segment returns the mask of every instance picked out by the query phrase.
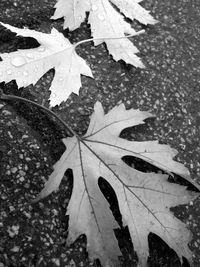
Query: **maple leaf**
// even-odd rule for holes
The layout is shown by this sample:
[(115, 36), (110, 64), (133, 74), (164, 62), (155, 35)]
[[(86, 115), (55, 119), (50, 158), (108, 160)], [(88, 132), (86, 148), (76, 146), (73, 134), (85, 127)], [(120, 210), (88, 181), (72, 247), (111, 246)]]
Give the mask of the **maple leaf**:
[(103, 177), (112, 187), (116, 194), (120, 211), (122, 216), (124, 226), (128, 226), (131, 237), (141, 266), (146, 266), (148, 254), (148, 234), (151, 232), (159, 236), (173, 249), (174, 249), (179, 257), (185, 256), (191, 261), (192, 254), (188, 246), (191, 239), (191, 234), (186, 225), (176, 218), (170, 210), (171, 207), (188, 203), (196, 198), (197, 193), (186, 190), (186, 187), (173, 183), (168, 182), (168, 175), (156, 173), (145, 173), (129, 166), (122, 160), (125, 155), (133, 156), (155, 165), (168, 173), (176, 173), (192, 183), (188, 171), (183, 165), (173, 160), (173, 157), (177, 154), (176, 150), (172, 149), (167, 145), (162, 145), (155, 141), (147, 141), (143, 142), (129, 141), (119, 137), (122, 130), (129, 127), (144, 123), (145, 119), (152, 116), (151, 114), (137, 110), (126, 110), (123, 104), (114, 108), (105, 115), (101, 104), (97, 102), (86, 134), (81, 138), (78, 136), (62, 139), (67, 149), (58, 162), (54, 165), (54, 170), (44, 188), (36, 199), (36, 201), (48, 195), (59, 187), (59, 185), (67, 169), (72, 169), (74, 178), (72, 195), (69, 204), (67, 212), (69, 216), (69, 235), (67, 239), (69, 245), (81, 234), (86, 234), (87, 238), (87, 247), (90, 259), (99, 258), (104, 266), (119, 266), (118, 258), (121, 254), (113, 230), (117, 225), (108, 204), (103, 195), (98, 184), (99, 177)]
[[(124, 21), (124, 16), (132, 20), (136, 19), (138, 21), (143, 24), (155, 24), (157, 21), (148, 13), (150, 12), (146, 10), (139, 4), (142, 0), (95, 0), (91, 1), (85, 0), (58, 0), (55, 6), (56, 9), (52, 19), (56, 19), (64, 17), (64, 28), (69, 28), (69, 30), (76, 30), (86, 18), (86, 12), (89, 12), (88, 21), (91, 27), (92, 34), (95, 39), (93, 44), (98, 45), (105, 41), (109, 52), (113, 57), (117, 61), (121, 59), (127, 63), (142, 68), (144, 67), (140, 59), (136, 54), (139, 50), (127, 39), (108, 39), (111, 38), (119, 38), (128, 34), (134, 34), (135, 31), (128, 22)], [(117, 12), (116, 7), (121, 13)]]
[(9, 53), (4, 53), (0, 54), (2, 60), (0, 63), (0, 82), (9, 82), (12, 80), (16, 80), (17, 85), (20, 87), (32, 84), (34, 85), (46, 72), (53, 68), (55, 69), (55, 74), (50, 89), (51, 93), (50, 100), (50, 105), (53, 106), (59, 104), (67, 99), (71, 92), (78, 93), (81, 86), (81, 80), (80, 78), (81, 74), (91, 77), (93, 77), (91, 70), (84, 60), (76, 54), (74, 47), (66, 37), (53, 28), (50, 34), (40, 32), (33, 30), (16, 28), (7, 24), (1, 23), (6, 28), (24, 37), (31, 37), (37, 40), (40, 44), (39, 48), (25, 49)]

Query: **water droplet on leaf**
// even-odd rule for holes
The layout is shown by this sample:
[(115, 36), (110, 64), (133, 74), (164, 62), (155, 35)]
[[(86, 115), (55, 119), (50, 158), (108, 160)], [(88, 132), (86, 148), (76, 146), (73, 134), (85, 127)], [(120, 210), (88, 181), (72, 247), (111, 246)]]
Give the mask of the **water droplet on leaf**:
[(35, 58), (34, 57), (32, 53), (28, 53), (26, 54), (27, 58), (31, 59)]
[(26, 65), (26, 61), (24, 57), (22, 56), (18, 56), (16, 57), (11, 60), (11, 64), (16, 67), (20, 67), (24, 65), (25, 63)]
[(99, 14), (98, 16), (99, 20), (103, 21), (105, 18), (102, 14)]
[(28, 76), (28, 71), (24, 71), (23, 74), (24, 76)]
[(44, 52), (45, 51), (45, 47), (44, 46), (40, 46), (38, 49), (39, 52)]
[(12, 73), (13, 72), (9, 69), (6, 71), (8, 75), (11, 75)]
[(38, 73), (38, 67), (37, 65), (34, 69), (35, 74), (37, 71)]
[(96, 5), (92, 5), (92, 11), (96, 11), (98, 8)]

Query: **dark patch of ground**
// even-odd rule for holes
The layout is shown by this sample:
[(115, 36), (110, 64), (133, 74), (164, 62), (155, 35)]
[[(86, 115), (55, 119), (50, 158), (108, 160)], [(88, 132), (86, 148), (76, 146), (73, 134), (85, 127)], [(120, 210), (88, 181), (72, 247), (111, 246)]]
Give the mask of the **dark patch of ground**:
[[(199, 143), (200, 121), (200, 48), (200, 2), (191, 0), (178, 1), (168, 0), (145, 0), (143, 4), (161, 22), (156, 25), (146, 27), (146, 34), (139, 36), (133, 40), (139, 49), (146, 69), (142, 70), (127, 65), (122, 62), (114, 62), (108, 54), (104, 45), (95, 47), (90, 43), (85, 44), (76, 51), (87, 61), (92, 69), (95, 80), (82, 77), (82, 86), (79, 97), (73, 93), (66, 102), (53, 109), (63, 120), (67, 121), (76, 132), (82, 134), (86, 131), (89, 121), (89, 116), (92, 112), (94, 103), (99, 99), (107, 111), (120, 102), (124, 102), (127, 108), (137, 108), (150, 111), (156, 115), (156, 119), (150, 121), (145, 125), (139, 126), (124, 133), (127, 138), (134, 140), (148, 140), (157, 139), (162, 143), (168, 144), (180, 151), (177, 160), (185, 164), (191, 172), (192, 179), (200, 183), (200, 148)], [(51, 172), (53, 164), (57, 161), (64, 151), (64, 146), (60, 140), (67, 135), (66, 131), (55, 121), (44, 113), (33, 107), (20, 103), (11, 103), (0, 101), (0, 168), (1, 176), (0, 195), (1, 199), (0, 228), (0, 267), (23, 266), (99, 266), (99, 263), (90, 263), (87, 257), (85, 240), (83, 236), (71, 247), (67, 247), (65, 242), (67, 234), (67, 219), (65, 215), (71, 192), (72, 183), (64, 179), (59, 191), (38, 204), (32, 205), (28, 204), (31, 197), (36, 195)], [(48, 33), (53, 26), (63, 32), (73, 43), (90, 37), (90, 30), (86, 24), (82, 24), (81, 28), (71, 33), (62, 30), (62, 20), (54, 21), (49, 20), (53, 14), (55, 1), (35, 0), (14, 0), (0, 0), (1, 21), (19, 27), (26, 27)], [(194, 266), (200, 266), (200, 221), (199, 200), (185, 206), (174, 209), (176, 216), (186, 223), (194, 235), (189, 245), (193, 253)], [(6, 85), (0, 84), (5, 92), (22, 96), (37, 101), (42, 104), (48, 106), (49, 88), (53, 75), (53, 71), (49, 71), (36, 85), (23, 89), (18, 90), (14, 81)], [(164, 244), (157, 237), (150, 235), (150, 266), (181, 266), (174, 252)], [(38, 46), (33, 40), (18, 37), (0, 28), (0, 53), (9, 52), (21, 48)], [(122, 261), (124, 266), (134, 266), (135, 255), (129, 240), (128, 231), (125, 229), (118, 233), (124, 257)], [(188, 266), (185, 261), (182, 266)], [(140, 29), (141, 25), (135, 26)]]

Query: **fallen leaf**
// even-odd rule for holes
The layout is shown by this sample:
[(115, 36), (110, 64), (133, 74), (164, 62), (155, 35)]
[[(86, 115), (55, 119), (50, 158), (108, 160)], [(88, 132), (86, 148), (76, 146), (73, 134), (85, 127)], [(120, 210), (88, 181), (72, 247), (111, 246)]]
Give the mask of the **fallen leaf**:
[(120, 137), (120, 133), (126, 128), (138, 125), (144, 123), (144, 120), (152, 116), (150, 113), (132, 109), (126, 110), (123, 104), (115, 107), (105, 115), (101, 104), (97, 102), (86, 134), (82, 138), (78, 136), (62, 139), (67, 149), (58, 162), (54, 165), (54, 170), (41, 193), (36, 199), (36, 201), (47, 196), (52, 192), (58, 189), (60, 183), (67, 169), (73, 170), (73, 189), (67, 212), (69, 216), (69, 233), (67, 241), (70, 245), (80, 234), (86, 234), (87, 238), (87, 247), (90, 259), (99, 258), (103, 266), (119, 266), (118, 256), (121, 255), (116, 238), (113, 231), (118, 226), (115, 220), (107, 202), (98, 184), (99, 178), (102, 177), (112, 186), (116, 194), (120, 211), (123, 219), (123, 226), (128, 226), (134, 247), (137, 253), (139, 264), (141, 266), (146, 266), (148, 255), (148, 237), (149, 233), (154, 233), (160, 237), (176, 252), (180, 259), (184, 256), (192, 263), (192, 253), (187, 245), (191, 240), (191, 234), (184, 223), (177, 219), (170, 210), (171, 207), (187, 203), (194, 200), (199, 194), (186, 190), (186, 187), (168, 181), (168, 175), (151, 172), (146, 173), (129, 166), (123, 161), (123, 157), (128, 156), (136, 157), (154, 165), (168, 173), (176, 173), (192, 183), (187, 169), (180, 163), (173, 160), (173, 157), (177, 154), (176, 150), (172, 149), (167, 145), (160, 144), (156, 141), (145, 141), (139, 142), (133, 141), (129, 141)]
[(39, 48), (25, 49), (9, 53), (4, 53), (0, 54), (2, 60), (0, 63), (0, 82), (4, 82), (8, 83), (12, 80), (16, 80), (17, 85), (20, 87), (25, 87), (31, 84), (35, 84), (45, 73), (51, 69), (55, 68), (55, 74), (50, 89), (51, 93), (50, 100), (50, 105), (54, 106), (66, 100), (72, 91), (73, 92), (78, 94), (81, 84), (80, 74), (93, 77), (91, 70), (84, 60), (75, 52), (74, 47), (66, 37), (53, 28), (50, 34), (40, 32), (33, 30), (16, 28), (7, 24), (0, 23), (5, 27), (18, 35), (25, 37), (31, 37), (37, 40), (40, 44)]
[[(93, 37), (98, 40), (94, 40), (94, 44), (98, 45), (105, 42), (109, 52), (113, 57), (117, 61), (121, 59), (125, 61), (126, 63), (134, 65), (136, 67), (144, 67), (140, 59), (136, 54), (140, 51), (133, 45), (131, 41), (126, 38), (116, 40), (111, 38), (116, 38), (125, 37), (125, 34), (134, 34), (135, 31), (128, 22), (125, 21), (125, 17), (131, 20), (136, 20), (143, 24), (155, 24), (157, 21), (148, 13), (150, 12), (146, 10), (139, 4), (141, 0), (102, 0), (95, 0), (91, 1), (85, 0), (59, 0), (55, 6), (56, 9), (52, 19), (56, 19), (64, 17), (64, 29), (69, 27), (69, 30), (76, 30), (86, 18), (86, 12), (89, 12), (88, 23), (90, 24)], [(120, 14), (117, 9), (121, 12)]]

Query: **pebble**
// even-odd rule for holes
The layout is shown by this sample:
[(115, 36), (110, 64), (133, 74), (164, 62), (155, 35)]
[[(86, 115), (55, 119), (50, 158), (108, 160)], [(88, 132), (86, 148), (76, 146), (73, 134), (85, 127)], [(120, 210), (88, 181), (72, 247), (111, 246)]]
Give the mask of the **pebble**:
[(11, 212), (12, 212), (16, 209), (12, 206), (9, 206), (10, 213)]
[(19, 173), (21, 176), (25, 176), (26, 174), (27, 173), (22, 170), (20, 170)]
[(11, 112), (7, 110), (4, 110), (2, 111), (3, 115), (7, 116), (8, 115), (12, 115), (12, 113)]
[(24, 182), (25, 178), (23, 176), (18, 179), (22, 182)]
[(19, 158), (22, 159), (24, 158), (24, 155), (23, 154), (19, 154)]
[(54, 262), (56, 266), (60, 266), (60, 260), (57, 258), (53, 258), (52, 260), (53, 264)]
[(24, 211), (23, 213), (29, 220), (31, 217), (31, 216), (28, 212)]
[(9, 226), (7, 230), (8, 233), (11, 238), (12, 238), (16, 235), (18, 235), (19, 231), (19, 226), (18, 225), (14, 225), (11, 227)]
[(9, 251), (15, 252), (19, 252), (20, 248), (19, 246), (15, 246)]
[(17, 171), (19, 169), (17, 167), (13, 167), (12, 169), (11, 167), (11, 171), (14, 175)]

